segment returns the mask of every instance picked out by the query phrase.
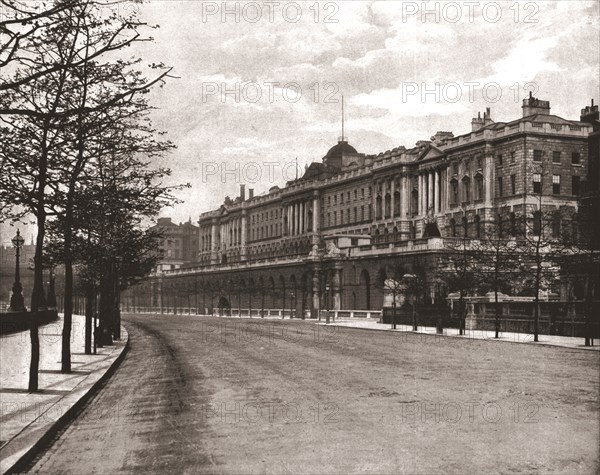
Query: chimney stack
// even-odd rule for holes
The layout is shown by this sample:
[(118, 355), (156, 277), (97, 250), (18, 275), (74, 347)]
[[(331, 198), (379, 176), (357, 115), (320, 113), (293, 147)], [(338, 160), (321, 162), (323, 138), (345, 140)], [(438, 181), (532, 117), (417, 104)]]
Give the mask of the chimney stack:
[(479, 112), (477, 118), (473, 118), (471, 124), (472, 122), (472, 132), (474, 132), (478, 130), (483, 127), (484, 123), (484, 119), (481, 118), (481, 113)]
[(249, 199), (253, 199), (254, 195), (254, 189), (250, 188), (249, 189)]
[(240, 186), (240, 197), (242, 202), (245, 201), (245, 186), (246, 185), (242, 184)]
[(592, 98), (591, 102), (591, 106), (587, 106), (583, 109), (581, 111), (580, 121), (583, 122), (593, 123), (595, 121), (600, 120), (600, 114), (599, 110), (598, 105), (594, 105), (594, 101)]
[(537, 99), (538, 98), (533, 97), (531, 90), (528, 98), (524, 99), (522, 107), (523, 111), (523, 117), (527, 117), (536, 114), (546, 115), (550, 115), (550, 102)]

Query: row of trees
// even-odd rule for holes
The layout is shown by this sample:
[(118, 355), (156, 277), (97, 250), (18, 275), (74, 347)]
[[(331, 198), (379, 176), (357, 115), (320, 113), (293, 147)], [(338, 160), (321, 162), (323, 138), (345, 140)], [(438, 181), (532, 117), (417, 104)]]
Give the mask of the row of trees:
[[(457, 309), (460, 334), (464, 331), (463, 323), (466, 315), (465, 297), (493, 293), (495, 313), (495, 337), (499, 338), (502, 315), (502, 307), (499, 296), (503, 294), (534, 297), (534, 341), (538, 341), (541, 293), (554, 291), (562, 276), (566, 281), (578, 279), (583, 283), (586, 314), (585, 318), (588, 325), (592, 317), (592, 302), (600, 280), (599, 265), (598, 239), (592, 232), (594, 217), (585, 205), (580, 206), (577, 213), (572, 208), (545, 206), (541, 194), (536, 205), (525, 206), (517, 213), (502, 209), (483, 223), (476, 236), (470, 235), (465, 231), (462, 237), (445, 239), (445, 250), (439, 254), (436, 274), (426, 277), (424, 273), (407, 276), (404, 267), (392, 267), (378, 279), (388, 293), (395, 295), (403, 295), (413, 302), (423, 298), (422, 291), (432, 284), (442, 288), (446, 294), (455, 293), (458, 301)], [(590, 345), (590, 334), (584, 344)]]
[[(119, 290), (147, 275), (156, 263), (155, 234), (141, 228), (147, 217), (155, 216), (162, 207), (174, 203), (173, 188), (162, 183), (171, 170), (151, 167), (150, 162), (175, 148), (152, 124), (148, 93), (171, 77), (171, 69), (162, 64), (143, 65), (141, 59), (131, 54), (131, 47), (139, 43), (153, 41), (149, 33), (155, 27), (139, 21), (137, 10), (119, 8), (120, 2), (99, 0), (57, 0), (48, 4), (15, 0), (0, 0), (4, 13), (0, 25), (0, 217), (14, 221), (34, 218), (37, 229), (34, 282), (31, 303), (32, 313), (45, 306), (41, 272), (46, 267), (64, 266), (64, 325), (62, 337), (62, 372), (71, 372), (70, 350), (74, 273), (78, 272), (87, 289), (89, 305), (86, 324), (86, 353), (90, 350), (89, 345), (94, 296), (101, 296), (98, 303), (101, 325), (118, 335), (119, 323), (115, 317)], [(38, 328), (33, 317), (30, 330), (32, 350), (29, 390), (36, 392), (39, 355)]]

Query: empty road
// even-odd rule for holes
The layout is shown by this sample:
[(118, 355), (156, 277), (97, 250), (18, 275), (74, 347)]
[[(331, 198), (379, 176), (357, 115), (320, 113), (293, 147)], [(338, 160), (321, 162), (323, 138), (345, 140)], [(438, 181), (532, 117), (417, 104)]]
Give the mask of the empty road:
[(594, 473), (598, 468), (599, 424), (599, 352), (404, 333), (393, 333), (319, 326), (311, 322), (183, 316), (124, 315), (124, 323), (130, 334), (130, 350), (118, 370), (84, 408), (81, 414), (37, 457), (28, 471), (53, 474), (164, 473), (574, 473)]

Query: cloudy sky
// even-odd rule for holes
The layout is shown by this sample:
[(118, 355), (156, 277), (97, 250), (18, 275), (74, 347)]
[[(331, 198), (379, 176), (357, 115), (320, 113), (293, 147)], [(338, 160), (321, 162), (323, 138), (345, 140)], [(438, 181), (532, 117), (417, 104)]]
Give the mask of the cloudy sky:
[(159, 107), (154, 116), (156, 127), (166, 131), (179, 148), (161, 163), (173, 169), (173, 183), (191, 182), (192, 188), (181, 194), (186, 203), (163, 212), (178, 221), (197, 220), (199, 213), (219, 206), (226, 195), (236, 197), (241, 182), (261, 193), (294, 177), (297, 158), (300, 174), (305, 164), (321, 159), (341, 134), (341, 95), (346, 99), (346, 137), (359, 152), (376, 153), (431, 137), (437, 130), (448, 130), (458, 134), (469, 131), (471, 117), (491, 106), (494, 121), (507, 121), (521, 116), (521, 101), (532, 89), (537, 97), (551, 101), (552, 113), (576, 120), (582, 107), (599, 98), (599, 1), (473, 2), (427, 2), (427, 14), (422, 2), (360, 1), (312, 2), (227, 2), (227, 11), (220, 2), (152, 0), (139, 9), (147, 22), (161, 26), (154, 34), (155, 42), (136, 51), (149, 61), (160, 61), (173, 66), (177, 78), (151, 94), (153, 104)]

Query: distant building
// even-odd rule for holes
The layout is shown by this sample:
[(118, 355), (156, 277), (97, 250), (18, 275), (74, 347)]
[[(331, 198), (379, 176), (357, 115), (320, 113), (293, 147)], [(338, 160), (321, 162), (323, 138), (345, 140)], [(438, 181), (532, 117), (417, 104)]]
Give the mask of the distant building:
[(182, 267), (193, 263), (197, 261), (198, 251), (198, 232), (199, 228), (191, 223), (191, 217), (188, 222), (177, 224), (173, 223), (170, 217), (159, 218), (156, 225), (150, 229), (160, 230), (163, 235), (159, 242), (159, 251), (161, 254), (161, 259), (157, 267), (156, 272), (161, 273), (168, 270), (180, 269)]

